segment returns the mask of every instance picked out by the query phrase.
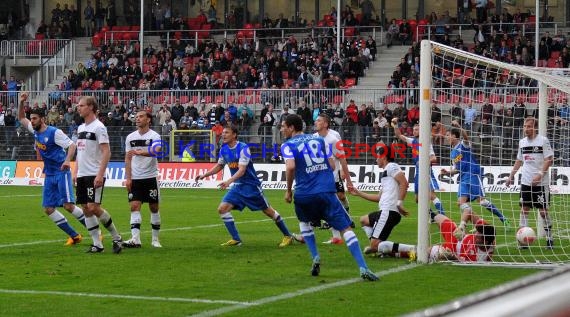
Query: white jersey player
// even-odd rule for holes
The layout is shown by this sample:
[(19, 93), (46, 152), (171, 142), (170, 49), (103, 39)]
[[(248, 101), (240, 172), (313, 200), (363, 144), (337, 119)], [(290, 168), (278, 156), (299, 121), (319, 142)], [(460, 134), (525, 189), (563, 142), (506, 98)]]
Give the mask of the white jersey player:
[(141, 247), (140, 230), (142, 219), (140, 211), (142, 203), (148, 202), (151, 214), (152, 239), (150, 244), (154, 247), (161, 247), (159, 240), (159, 232), (161, 224), (161, 220), (159, 210), (159, 205), (160, 193), (158, 181), (158, 165), (157, 154), (162, 152), (162, 143), (160, 135), (149, 128), (152, 121), (152, 115), (145, 111), (139, 111), (135, 117), (135, 121), (137, 130), (129, 134), (126, 139), (125, 144), (126, 153), (125, 161), (126, 186), (128, 193), (128, 197), (131, 213), (130, 221), (132, 238), (123, 243), (123, 246), (129, 248), (136, 248)]

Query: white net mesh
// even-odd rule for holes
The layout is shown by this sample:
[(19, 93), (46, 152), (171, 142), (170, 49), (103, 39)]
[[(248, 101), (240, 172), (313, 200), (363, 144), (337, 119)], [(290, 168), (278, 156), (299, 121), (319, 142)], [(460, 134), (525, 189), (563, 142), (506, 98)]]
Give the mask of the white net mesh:
[[(474, 212), (496, 227), (496, 246), (492, 262), (525, 263), (561, 263), (570, 261), (570, 191), (569, 187), (570, 171), (570, 108), (567, 103), (570, 92), (570, 79), (565, 76), (568, 69), (539, 68), (508, 64), (432, 42), (432, 81), (431, 86), (432, 142), (442, 167), (449, 169), (452, 164), (450, 157), (451, 148), (445, 136), (452, 128), (451, 123), (456, 120), (467, 133), (472, 141), (472, 154), (482, 168), (481, 177), (486, 198), (509, 220), (510, 226), (495, 212), (489, 211), (476, 200), (470, 202)], [(516, 232), (520, 225), (520, 169), (514, 179), (515, 183), (507, 189), (505, 182), (515, 163), (520, 139), (524, 137), (522, 128), (525, 117), (533, 117), (546, 121), (546, 134), (554, 150), (554, 163), (550, 169), (550, 186), (551, 202), (549, 210), (552, 226), (551, 233), (554, 240), (554, 250), (547, 249), (544, 226), (536, 209), (531, 210), (528, 219), (528, 225), (538, 232), (538, 239), (527, 248), (521, 249), (516, 241)], [(447, 214), (457, 224), (460, 220), (460, 209), (457, 204), (458, 175), (452, 177), (439, 175), (439, 168), (434, 168), (441, 190), (437, 194), (444, 203)], [(539, 115), (539, 84), (546, 84), (547, 90), (544, 105), (548, 107), (545, 116)], [(430, 225), (430, 241), (431, 245), (443, 243), (438, 225)], [(473, 229), (473, 225), (467, 225), (467, 231)]]

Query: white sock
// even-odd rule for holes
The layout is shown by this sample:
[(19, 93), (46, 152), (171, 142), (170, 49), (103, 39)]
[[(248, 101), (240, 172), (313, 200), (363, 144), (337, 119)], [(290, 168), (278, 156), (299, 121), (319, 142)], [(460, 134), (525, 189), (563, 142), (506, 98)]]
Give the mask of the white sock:
[(140, 242), (140, 227), (142, 220), (141, 214), (140, 211), (133, 211), (132, 210), (130, 219), (131, 231), (131, 236), (134, 241), (139, 242)]
[(74, 208), (72, 212), (71, 213), (79, 222), (84, 221), (85, 217), (82, 209), (77, 206), (74, 206)]
[(160, 213), (158, 210), (157, 213), (151, 213), (151, 218), (152, 236), (152, 240), (154, 241), (158, 241), (160, 228), (161, 226), (161, 220)]
[(91, 237), (93, 242), (93, 245), (99, 247), (99, 248), (103, 248), (103, 246), (100, 240), (99, 229), (99, 222), (96, 216), (93, 215), (88, 217), (86, 216), (85, 218), (86, 226)]
[(122, 239), (115, 226), (112, 220), (111, 216), (106, 210), (102, 209), (104, 211), (103, 212), (99, 218), (101, 222), (104, 226), (109, 232), (111, 234), (114, 241), (118, 241), (122, 240)]
[(525, 213), (521, 212), (521, 214), (519, 222), (519, 226), (522, 227), (527, 227), (528, 225), (528, 215)]
[(333, 238), (337, 239), (341, 239), (341, 236), (340, 231), (339, 231), (335, 229), (331, 228), (332, 236)]
[(67, 222), (66, 218), (58, 210), (54, 210), (54, 212), (48, 216), (56, 225)]
[(373, 228), (369, 226), (363, 226), (362, 228), (366, 234), (366, 235), (370, 240), (373, 230)]

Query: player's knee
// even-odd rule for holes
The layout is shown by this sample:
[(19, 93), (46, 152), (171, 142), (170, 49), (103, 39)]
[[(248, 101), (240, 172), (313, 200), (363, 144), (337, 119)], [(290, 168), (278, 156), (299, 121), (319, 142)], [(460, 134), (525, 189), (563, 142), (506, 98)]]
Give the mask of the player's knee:
[(45, 208), (44, 210), (45, 214), (49, 216), (50, 215), (56, 210), (53, 208)]
[(337, 192), (337, 196), (339, 199), (340, 200), (343, 202), (345, 202), (346, 198), (346, 196), (344, 192)]
[(68, 211), (69, 212), (73, 212), (73, 211), (75, 207), (76, 206), (72, 203), (64, 203), (63, 205), (64, 209)]
[(370, 225), (369, 220), (369, 219), (368, 215), (365, 215), (360, 217), (360, 222), (361, 226), (368, 226)]
[(131, 202), (130, 205), (131, 211), (140, 211), (141, 205), (141, 203), (139, 202)]
[(491, 202), (486, 199), (482, 199), (481, 201), (480, 199), (480, 204), (481, 206), (486, 208), (491, 206)]
[(461, 212), (462, 210), (462, 213), (466, 212), (470, 212), (471, 211), (471, 207), (469, 203), (462, 203), (461, 205), (460, 203), (460, 207), (459, 205)]

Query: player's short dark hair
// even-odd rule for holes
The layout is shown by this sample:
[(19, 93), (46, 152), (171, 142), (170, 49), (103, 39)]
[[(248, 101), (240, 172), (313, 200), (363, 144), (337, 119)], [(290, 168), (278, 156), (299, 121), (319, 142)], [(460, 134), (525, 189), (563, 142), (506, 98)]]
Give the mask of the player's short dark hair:
[(331, 119), (329, 115), (323, 112), (322, 112), (317, 116), (322, 118), (323, 118), (323, 119), (327, 124), (328, 127), (330, 127), (331, 121)]
[(380, 157), (384, 157), (386, 158), (388, 162), (394, 162), (395, 152), (394, 154), (393, 144), (385, 144), (385, 143), (381, 141), (376, 144), (376, 154)]
[(456, 138), (460, 138), (461, 136), (461, 130), (458, 128), (452, 128), (450, 131), (450, 133), (456, 137)]
[(229, 129), (230, 130), (234, 133), (236, 134), (236, 138), (239, 134), (239, 130), (238, 126), (232, 123), (227, 123), (224, 127), (225, 129)]
[(140, 110), (140, 111), (137, 112), (141, 112), (145, 113), (146, 117), (151, 120), (152, 123), (153, 117), (152, 113), (149, 112), (144, 110)]
[(287, 126), (293, 126), (294, 130), (297, 132), (303, 131), (303, 121), (301, 117), (299, 115), (295, 114), (289, 114), (285, 119), (285, 121), (284, 121)]
[(486, 223), (481, 223), (483, 224), (477, 224), (475, 227), (477, 231), (478, 232), (483, 236), (484, 244), (487, 246), (492, 246), (495, 241), (495, 227), (491, 225)]
[(40, 108), (35, 108), (30, 111), (30, 115), (36, 115), (40, 117), (40, 118), (44, 118), (46, 116), (45, 111), (44, 109)]

